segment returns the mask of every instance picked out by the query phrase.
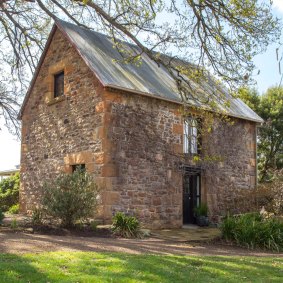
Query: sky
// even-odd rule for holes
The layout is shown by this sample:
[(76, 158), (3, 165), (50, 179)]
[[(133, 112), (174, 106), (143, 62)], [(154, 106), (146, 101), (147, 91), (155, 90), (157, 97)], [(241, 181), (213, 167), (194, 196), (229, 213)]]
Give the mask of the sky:
[[(256, 87), (260, 93), (264, 93), (269, 87), (276, 85), (280, 82), (280, 77), (278, 67), (278, 63), (276, 59), (276, 48), (279, 47), (275, 44), (271, 44), (265, 53), (257, 56), (253, 59), (256, 66), (260, 71), (260, 74), (253, 78), (258, 82)], [(2, 123), (0, 122), (1, 127), (0, 134), (0, 171), (3, 170), (14, 169), (16, 165), (20, 164), (20, 141), (16, 139), (16, 137), (10, 134), (6, 128), (2, 126)], [(273, 0), (274, 6), (274, 13), (278, 17), (283, 18), (283, 0)], [(283, 54), (283, 48), (281, 48), (281, 54)], [(283, 67), (283, 60), (282, 65)]]

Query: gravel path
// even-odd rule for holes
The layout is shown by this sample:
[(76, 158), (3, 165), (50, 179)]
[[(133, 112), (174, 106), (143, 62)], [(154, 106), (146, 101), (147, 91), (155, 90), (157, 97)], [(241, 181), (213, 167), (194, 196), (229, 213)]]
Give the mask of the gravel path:
[(12, 253), (16, 254), (31, 253), (36, 253), (52, 251), (94, 251), (101, 252), (105, 251), (112, 252), (119, 252), (135, 254), (145, 253), (158, 254), (192, 255), (225, 255), (256, 256), (264, 256), (283, 257), (283, 253), (270, 253), (258, 251), (249, 251), (245, 249), (218, 244), (212, 244), (200, 243), (196, 244), (188, 243), (180, 243), (153, 238), (149, 238), (141, 240), (131, 239), (100, 238), (94, 237), (57, 236), (19, 233), (4, 232), (0, 231), (0, 253)]

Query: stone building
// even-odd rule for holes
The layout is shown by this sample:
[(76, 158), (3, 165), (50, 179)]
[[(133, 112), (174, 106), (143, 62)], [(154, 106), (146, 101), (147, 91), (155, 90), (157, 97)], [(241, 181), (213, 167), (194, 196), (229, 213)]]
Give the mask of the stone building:
[(192, 134), (189, 142), (185, 131), (195, 132), (195, 127), (184, 122), (180, 110), (181, 102), (174, 81), (165, 69), (157, 65), (143, 54), (141, 66), (120, 63), (121, 55), (113, 46), (112, 40), (104, 35), (58, 20), (54, 25), (25, 99), (19, 115), (22, 122), (21, 173), (20, 207), (23, 212), (29, 212), (39, 204), (42, 183), (62, 172), (72, 172), (77, 165), (83, 165), (87, 171), (93, 174), (102, 190), (98, 216), (106, 223), (110, 221), (115, 210), (134, 213), (147, 226), (156, 228), (165, 227), (178, 227), (195, 221), (193, 209), (202, 201), (208, 204), (210, 218), (215, 221), (226, 212), (227, 203), (231, 202), (240, 189), (248, 190), (254, 188), (256, 183), (256, 125), (263, 120), (241, 101), (230, 97), (230, 106), (228, 114), (233, 123), (215, 121), (211, 135), (202, 138), (203, 150), (207, 156), (223, 156), (217, 161), (197, 165), (183, 156), (193, 156), (198, 150)]

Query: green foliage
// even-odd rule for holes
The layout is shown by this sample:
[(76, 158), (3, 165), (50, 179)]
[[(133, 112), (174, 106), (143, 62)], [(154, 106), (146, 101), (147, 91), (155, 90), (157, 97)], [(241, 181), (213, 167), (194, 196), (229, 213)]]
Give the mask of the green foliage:
[(112, 229), (114, 233), (115, 234), (122, 237), (129, 238), (136, 238), (141, 236), (140, 225), (140, 224), (136, 217), (130, 216), (125, 215), (123, 212), (117, 212), (113, 218), (112, 221)]
[(3, 179), (0, 183), (0, 208), (4, 211), (8, 211), (10, 207), (11, 207), (19, 202), (19, 194), (20, 178), (19, 173), (16, 173), (16, 174), (7, 178)]
[(43, 213), (42, 209), (36, 208), (32, 211), (32, 216), (31, 221), (33, 226), (39, 226), (43, 224)]
[(3, 211), (0, 209), (0, 225), (1, 225), (5, 216), (4, 215)]
[(98, 224), (95, 220), (90, 222), (90, 226), (92, 231), (96, 231), (97, 230), (97, 226)]
[(239, 97), (246, 103), (260, 116), (264, 119), (263, 125), (259, 128), (258, 137), (258, 158), (259, 180), (262, 181), (271, 181), (274, 175), (273, 171), (283, 169), (283, 87), (273, 87), (268, 89), (261, 97), (255, 90), (245, 89), (241, 89), (239, 92)]
[[(95, 1), (79, 0), (77, 1), (62, 1), (51, 1), (52, 5), (35, 1), (26, 8), (28, 1), (1, 1), (1, 3), (12, 2), (14, 7), (4, 4), (0, 24), (0, 41), (5, 48), (5, 52), (0, 53), (1, 70), (1, 78), (7, 78), (6, 69), (13, 71), (11, 83), (7, 81), (7, 99), (3, 99), (0, 94), (0, 111), (9, 112), (2, 116), (11, 118), (11, 111), (14, 124), (16, 120), (14, 106), (11, 101), (11, 84), (17, 90), (19, 84), (25, 85), (26, 75), (25, 70), (28, 66), (33, 74), (34, 68), (34, 56), (38, 56), (44, 45), (49, 31), (52, 18), (63, 18), (76, 24), (82, 26), (86, 25), (93, 29), (98, 29), (111, 36), (114, 47), (120, 51), (122, 61), (139, 65), (141, 54), (146, 54), (160, 66), (167, 68), (180, 88), (180, 95), (199, 100), (202, 93), (207, 93), (207, 83), (199, 84), (197, 88), (191, 81), (199, 82), (202, 74), (191, 74), (191, 79), (187, 80), (183, 75), (190, 71), (194, 65), (200, 69), (205, 66), (217, 77), (222, 79), (231, 87), (239, 84), (247, 79), (254, 69), (252, 58), (256, 55), (262, 53), (269, 44), (279, 41), (281, 27), (280, 22), (272, 12), (272, 1), (260, 0), (201, 0), (179, 1), (174, 0), (134, 1), (125, 0), (109, 1)], [(160, 52), (165, 52), (169, 55), (172, 50), (178, 51), (178, 57), (185, 59), (192, 64), (178, 75), (174, 75), (184, 65), (176, 60), (169, 60), (164, 56), (160, 56)], [(139, 47), (140, 53), (131, 48), (124, 48), (118, 39), (123, 39), (129, 42), (135, 42)], [(211, 83), (211, 76), (204, 78)], [(17, 68), (9, 68), (16, 65)]]
[(18, 223), (16, 218), (13, 218), (10, 225), (11, 229), (17, 229), (18, 227)]
[(232, 216), (227, 216), (223, 221), (221, 225), (222, 236), (227, 240), (235, 241), (237, 244), (251, 248), (260, 248), (281, 251), (283, 250), (283, 223), (276, 219), (268, 217), (266, 218), (258, 213), (248, 213), (240, 215)]
[(19, 204), (14, 204), (16, 205), (11, 206), (8, 211), (10, 214), (18, 214), (19, 212)]
[(43, 192), (42, 204), (47, 214), (52, 216), (61, 220), (62, 226), (67, 227), (73, 226), (76, 221), (85, 219), (88, 217), (93, 216), (97, 205), (98, 194), (99, 190), (92, 176), (82, 170), (77, 170), (72, 174), (61, 174), (59, 177), (44, 185)]
[(197, 217), (198, 216), (207, 216), (208, 214), (208, 209), (207, 204), (203, 203), (202, 202), (199, 206), (194, 209), (194, 211)]

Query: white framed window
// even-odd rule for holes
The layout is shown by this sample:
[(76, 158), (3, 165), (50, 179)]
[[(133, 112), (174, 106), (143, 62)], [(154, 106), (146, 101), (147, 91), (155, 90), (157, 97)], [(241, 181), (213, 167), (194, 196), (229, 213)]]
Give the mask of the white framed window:
[(186, 120), (185, 118), (183, 129), (183, 152), (187, 154), (197, 154), (198, 152), (198, 127), (197, 129), (198, 124), (197, 120), (193, 118), (187, 118)]

